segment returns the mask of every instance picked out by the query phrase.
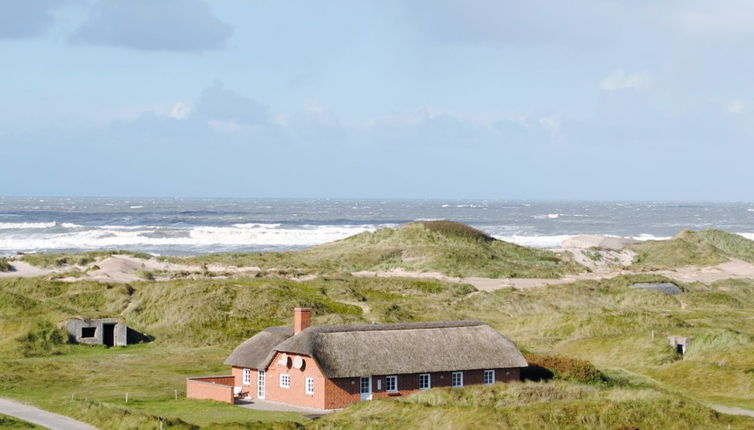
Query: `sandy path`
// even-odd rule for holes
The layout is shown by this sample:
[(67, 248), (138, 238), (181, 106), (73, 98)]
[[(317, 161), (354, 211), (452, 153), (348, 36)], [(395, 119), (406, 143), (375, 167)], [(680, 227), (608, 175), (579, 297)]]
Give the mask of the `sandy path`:
[(751, 410), (735, 407), (724, 406), (720, 405), (710, 404), (709, 407), (721, 413), (731, 415), (741, 415), (745, 416), (754, 417), (754, 410)]
[(693, 266), (685, 267), (674, 270), (666, 270), (647, 272), (641, 272), (625, 270), (609, 270), (568, 275), (558, 279), (530, 278), (502, 278), (496, 279), (476, 277), (461, 278), (457, 277), (452, 277), (435, 272), (414, 272), (401, 269), (396, 269), (389, 271), (368, 271), (354, 272), (353, 276), (364, 277), (404, 277), (426, 279), (436, 279), (450, 282), (467, 283), (482, 291), (491, 291), (503, 288), (513, 288), (522, 289), (569, 283), (582, 280), (596, 280), (612, 278), (619, 275), (642, 274), (654, 274), (661, 275), (680, 282), (696, 282), (709, 283), (726, 279), (754, 279), (754, 264), (738, 260), (731, 261), (714, 266), (700, 268)]
[[(398, 269), (387, 271), (363, 271), (351, 273), (358, 277), (376, 277), (380, 278), (395, 277), (442, 280), (448, 282), (467, 283), (482, 291), (491, 291), (503, 288), (513, 288), (522, 289), (569, 283), (579, 281), (608, 279), (620, 275), (643, 274), (658, 274), (683, 283), (697, 282), (708, 283), (726, 279), (754, 279), (754, 264), (739, 260), (732, 260), (715, 266), (703, 267), (690, 266), (677, 269), (641, 272), (622, 269), (621, 265), (595, 266), (590, 272), (568, 275), (557, 279), (535, 278), (514, 278), (452, 277), (436, 272), (421, 272)], [(260, 272), (259, 267), (234, 267), (218, 265), (210, 265), (206, 268), (196, 266), (170, 263), (153, 259), (145, 260), (125, 255), (114, 255), (89, 265), (80, 267), (70, 266), (59, 268), (38, 268), (22, 261), (10, 261), (15, 270), (11, 272), (0, 272), (0, 278), (31, 277), (45, 276), (77, 269), (87, 273), (82, 276), (61, 279), (66, 281), (93, 280), (91, 281), (124, 283), (142, 280), (142, 272), (155, 272), (169, 276), (170, 273), (187, 273), (199, 277), (207, 277), (206, 272), (214, 276), (225, 274), (254, 274)], [(306, 280), (314, 277), (313, 275), (297, 280)], [(97, 270), (90, 270), (95, 264)]]

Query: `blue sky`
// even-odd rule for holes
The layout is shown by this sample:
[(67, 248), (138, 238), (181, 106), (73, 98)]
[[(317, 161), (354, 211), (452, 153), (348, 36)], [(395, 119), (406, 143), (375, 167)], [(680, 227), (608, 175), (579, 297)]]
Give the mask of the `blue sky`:
[(0, 135), (2, 195), (75, 196), (340, 197), (697, 200), (753, 201), (754, 179), (754, 5), (748, 1), (557, 1), (416, 0), (412, 1), (86, 0), (32, 0), (5, 3), (0, 14)]

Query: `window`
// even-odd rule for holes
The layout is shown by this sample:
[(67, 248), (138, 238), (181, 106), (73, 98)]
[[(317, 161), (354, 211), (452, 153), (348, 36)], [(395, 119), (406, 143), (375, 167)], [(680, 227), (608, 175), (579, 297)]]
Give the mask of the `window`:
[(463, 372), (453, 372), (452, 375), (452, 387), (463, 387)]
[(308, 394), (314, 394), (314, 379), (308, 376), (305, 380), (305, 393)]
[(243, 385), (250, 385), (251, 381), (251, 370), (247, 368), (244, 368), (243, 371)]
[(492, 385), (495, 381), (495, 371), (493, 370), (484, 370), (484, 374), (483, 381), (485, 385)]
[(288, 374), (280, 374), (280, 387), (283, 388), (290, 388), (290, 375)]
[(423, 390), (431, 388), (431, 379), (430, 374), (420, 374), (419, 377), (419, 388)]
[(81, 332), (81, 338), (91, 338), (95, 337), (96, 329), (96, 327), (82, 327)]
[(387, 376), (386, 379), (386, 391), (389, 392), (397, 392), (398, 390), (397, 376)]

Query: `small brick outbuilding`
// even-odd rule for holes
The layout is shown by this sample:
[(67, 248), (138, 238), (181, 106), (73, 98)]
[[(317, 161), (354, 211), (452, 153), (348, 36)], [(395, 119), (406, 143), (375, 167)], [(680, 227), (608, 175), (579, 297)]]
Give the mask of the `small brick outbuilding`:
[(433, 387), (459, 387), (476, 384), (490, 384), (520, 379), (520, 369), (527, 366), (527, 362), (513, 342), (484, 323), (473, 321), (327, 326), (310, 326), (311, 310), (297, 307), (294, 311), (294, 328), (272, 327), (262, 331), (237, 347), (224, 363), (232, 366), (232, 377), (188, 378), (186, 395), (191, 398), (205, 398), (228, 402), (237, 397), (266, 400), (319, 409), (338, 409), (356, 402), (378, 398), (399, 397)]

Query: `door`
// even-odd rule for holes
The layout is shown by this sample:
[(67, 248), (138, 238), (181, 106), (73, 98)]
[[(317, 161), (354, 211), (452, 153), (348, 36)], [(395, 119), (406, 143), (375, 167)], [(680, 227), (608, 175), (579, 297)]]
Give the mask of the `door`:
[(372, 400), (372, 383), (371, 376), (366, 377), (360, 377), (360, 401)]
[(109, 347), (113, 347), (114, 345), (115, 324), (103, 324), (103, 344)]
[(257, 398), (260, 399), (264, 399), (265, 397), (265, 371), (259, 369), (258, 374), (258, 387)]

